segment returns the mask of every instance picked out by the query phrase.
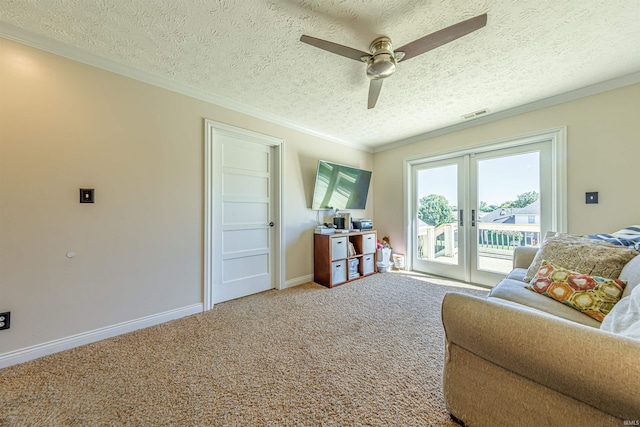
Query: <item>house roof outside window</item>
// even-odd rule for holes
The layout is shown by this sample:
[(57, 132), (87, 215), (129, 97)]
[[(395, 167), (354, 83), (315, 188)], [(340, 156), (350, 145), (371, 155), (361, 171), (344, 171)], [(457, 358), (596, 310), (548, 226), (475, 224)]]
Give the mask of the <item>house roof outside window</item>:
[(516, 215), (540, 215), (540, 201), (538, 200), (522, 208), (499, 208), (478, 218), (478, 222), (489, 223), (516, 224)]

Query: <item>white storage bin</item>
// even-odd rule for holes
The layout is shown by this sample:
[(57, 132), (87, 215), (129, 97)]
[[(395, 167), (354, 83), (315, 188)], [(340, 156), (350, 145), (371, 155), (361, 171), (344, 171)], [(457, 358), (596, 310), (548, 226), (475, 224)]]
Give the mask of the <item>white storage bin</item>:
[(386, 272), (393, 267), (393, 263), (384, 263), (378, 262), (377, 265), (379, 274), (380, 273), (384, 273)]
[(348, 242), (348, 238), (345, 236), (341, 237), (331, 237), (331, 248), (332, 260), (335, 260), (347, 258)]
[(393, 263), (398, 270), (403, 270), (405, 267), (405, 258), (404, 254), (394, 254), (392, 255), (393, 259)]
[(332, 262), (332, 284), (337, 284), (341, 283), (346, 282), (347, 278), (347, 264), (346, 260), (341, 260), (339, 261)]
[(366, 254), (362, 257), (363, 269), (363, 275), (372, 274), (375, 270), (375, 254)]
[(362, 236), (363, 245), (363, 252), (364, 254), (368, 254), (375, 253), (377, 248), (377, 246), (376, 233), (367, 233)]

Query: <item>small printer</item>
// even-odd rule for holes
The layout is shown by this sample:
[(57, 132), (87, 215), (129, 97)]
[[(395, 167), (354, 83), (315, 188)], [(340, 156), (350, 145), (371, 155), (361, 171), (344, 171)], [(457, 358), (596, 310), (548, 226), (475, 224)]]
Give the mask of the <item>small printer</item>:
[(353, 222), (353, 227), (354, 229), (365, 230), (372, 230), (373, 228), (373, 224), (371, 220), (369, 219), (359, 218), (361, 219), (354, 219)]

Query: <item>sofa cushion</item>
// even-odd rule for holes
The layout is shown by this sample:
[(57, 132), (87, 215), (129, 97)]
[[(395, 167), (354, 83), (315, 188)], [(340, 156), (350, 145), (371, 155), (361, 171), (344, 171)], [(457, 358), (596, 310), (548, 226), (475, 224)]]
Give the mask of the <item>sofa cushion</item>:
[(547, 261), (543, 261), (542, 265), (534, 278), (526, 289), (539, 293), (571, 307), (601, 322), (620, 299), (627, 284), (622, 280), (585, 275), (555, 265)]
[(624, 298), (630, 295), (631, 291), (640, 284), (640, 256), (636, 256), (636, 257), (626, 264), (619, 276), (619, 279), (626, 281), (627, 285), (624, 292), (622, 297)]
[(599, 240), (593, 240), (583, 236), (560, 234), (546, 240), (536, 255), (523, 281), (530, 282), (537, 272), (544, 260), (582, 274), (617, 279), (624, 266), (638, 254), (636, 250), (622, 246), (618, 246)]
[(554, 300), (537, 293), (526, 289), (527, 283), (518, 280), (508, 279), (502, 280), (499, 284), (492, 289), (488, 297), (510, 301), (547, 313), (588, 326), (599, 328), (600, 322), (579, 312), (571, 307), (561, 304)]
[(524, 281), (524, 278), (527, 272), (527, 268), (514, 268), (507, 276), (508, 279), (511, 279), (520, 281)]

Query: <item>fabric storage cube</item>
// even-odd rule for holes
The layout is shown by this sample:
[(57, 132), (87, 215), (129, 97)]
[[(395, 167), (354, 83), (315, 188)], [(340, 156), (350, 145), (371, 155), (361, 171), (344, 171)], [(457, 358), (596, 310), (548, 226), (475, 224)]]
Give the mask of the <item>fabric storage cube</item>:
[(345, 282), (347, 279), (347, 265), (346, 260), (340, 260), (332, 263), (332, 283), (337, 284)]
[(375, 253), (377, 249), (377, 244), (376, 233), (367, 233), (362, 236), (363, 242), (363, 246), (362, 244), (364, 254), (368, 254)]
[(342, 237), (333, 237), (331, 240), (331, 248), (332, 260), (335, 260), (347, 258), (347, 251), (348, 247), (347, 242), (348, 240), (346, 236)]
[(367, 254), (362, 257), (363, 269), (363, 275), (372, 274), (375, 270), (375, 254)]

